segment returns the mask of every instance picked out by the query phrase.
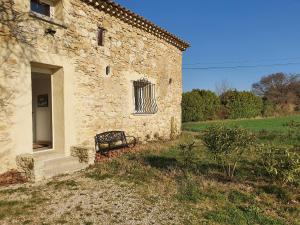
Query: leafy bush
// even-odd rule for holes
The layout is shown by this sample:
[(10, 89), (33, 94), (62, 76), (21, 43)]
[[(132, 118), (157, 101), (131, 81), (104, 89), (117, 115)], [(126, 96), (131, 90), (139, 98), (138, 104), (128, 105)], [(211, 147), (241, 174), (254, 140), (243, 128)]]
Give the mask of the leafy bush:
[(197, 89), (195, 90), (190, 91), (192, 92), (187, 92), (183, 94), (182, 103), (182, 118), (184, 122), (193, 121), (201, 121), (215, 119), (219, 109), (220, 109), (220, 100), (218, 96), (214, 93), (210, 91), (206, 90), (201, 90)]
[(262, 99), (251, 92), (244, 91), (240, 92), (236, 90), (232, 91), (233, 90), (230, 90), (221, 95), (221, 103), (224, 107), (227, 114), (226, 118), (234, 119), (243, 118), (250, 118), (258, 116), (260, 116), (262, 112), (263, 108), (263, 104)]
[(248, 130), (240, 128), (229, 128), (221, 125), (212, 126), (207, 129), (204, 133), (203, 138), (204, 144), (209, 151), (214, 154), (214, 156), (217, 161), (223, 168), (227, 177), (230, 179), (232, 179), (238, 163), (241, 158), (241, 156), (245, 151), (250, 149), (255, 143), (255, 136), (251, 134)]
[(294, 152), (293, 153), (294, 149), (287, 147), (281, 147), (270, 145), (272, 146), (266, 145), (268, 146), (262, 146), (262, 158), (261, 156), (262, 163), (266, 172), (272, 177), (274, 181), (278, 181), (283, 184), (290, 183), (294, 183), (299, 182), (300, 176), (300, 157), (299, 153)]
[(263, 104), (263, 101), (261, 97), (257, 96), (251, 92), (244, 91), (240, 92), (236, 90), (230, 90), (224, 93), (219, 97), (214, 93), (207, 90), (202, 90), (196, 89), (189, 92), (183, 93), (182, 104), (182, 116), (183, 122), (196, 121), (201, 121), (214, 119), (218, 118), (222, 119), (231, 118), (229, 119), (245, 118), (249, 118), (258, 116), (262, 115), (262, 112), (266, 114), (266, 115), (273, 114), (273, 110), (271, 105)]

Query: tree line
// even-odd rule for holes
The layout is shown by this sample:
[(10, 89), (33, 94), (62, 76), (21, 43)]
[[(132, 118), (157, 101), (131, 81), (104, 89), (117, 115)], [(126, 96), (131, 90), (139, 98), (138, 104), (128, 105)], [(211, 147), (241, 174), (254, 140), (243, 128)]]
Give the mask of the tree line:
[(259, 82), (252, 84), (252, 91), (239, 91), (235, 89), (227, 89), (223, 87), (222, 93), (217, 94), (208, 90), (195, 89), (189, 92), (183, 93), (182, 104), (182, 116), (183, 122), (194, 121), (201, 121), (219, 119), (227, 119), (250, 118), (261, 116), (275, 116), (283, 114), (293, 113), (300, 110), (300, 75), (280, 73), (276, 73), (261, 78)]

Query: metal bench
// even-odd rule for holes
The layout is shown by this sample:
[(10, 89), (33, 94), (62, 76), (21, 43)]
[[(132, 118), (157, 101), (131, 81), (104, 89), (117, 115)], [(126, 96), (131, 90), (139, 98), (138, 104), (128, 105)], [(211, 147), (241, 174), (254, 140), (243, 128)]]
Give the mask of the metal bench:
[(132, 136), (126, 136), (124, 131), (110, 131), (108, 132), (100, 133), (95, 136), (95, 147), (96, 151), (102, 153), (100, 154), (104, 154), (111, 150), (119, 148), (130, 147), (134, 147), (136, 144), (136, 138)]

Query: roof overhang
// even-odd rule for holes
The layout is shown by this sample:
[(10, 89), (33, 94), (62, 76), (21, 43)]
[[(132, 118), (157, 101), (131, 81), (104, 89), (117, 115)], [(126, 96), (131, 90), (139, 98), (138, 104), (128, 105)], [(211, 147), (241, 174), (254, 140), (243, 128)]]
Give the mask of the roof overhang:
[(150, 21), (118, 4), (111, 0), (81, 0), (92, 6), (123, 21), (129, 24), (147, 32), (159, 38), (160, 38), (173, 45), (182, 51), (185, 51), (190, 45), (176, 36), (170, 33), (166, 30), (156, 25)]

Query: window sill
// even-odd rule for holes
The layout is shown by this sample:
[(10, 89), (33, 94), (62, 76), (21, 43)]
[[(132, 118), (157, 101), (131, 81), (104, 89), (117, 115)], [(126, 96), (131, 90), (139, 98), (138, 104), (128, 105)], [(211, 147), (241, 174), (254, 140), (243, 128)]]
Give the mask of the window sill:
[(32, 11), (30, 11), (29, 14), (31, 17), (36, 18), (49, 23), (54, 25), (59, 26), (66, 29), (67, 27), (64, 23), (60, 21), (49, 17)]
[(156, 114), (158, 113), (132, 113), (133, 116), (151, 116)]

